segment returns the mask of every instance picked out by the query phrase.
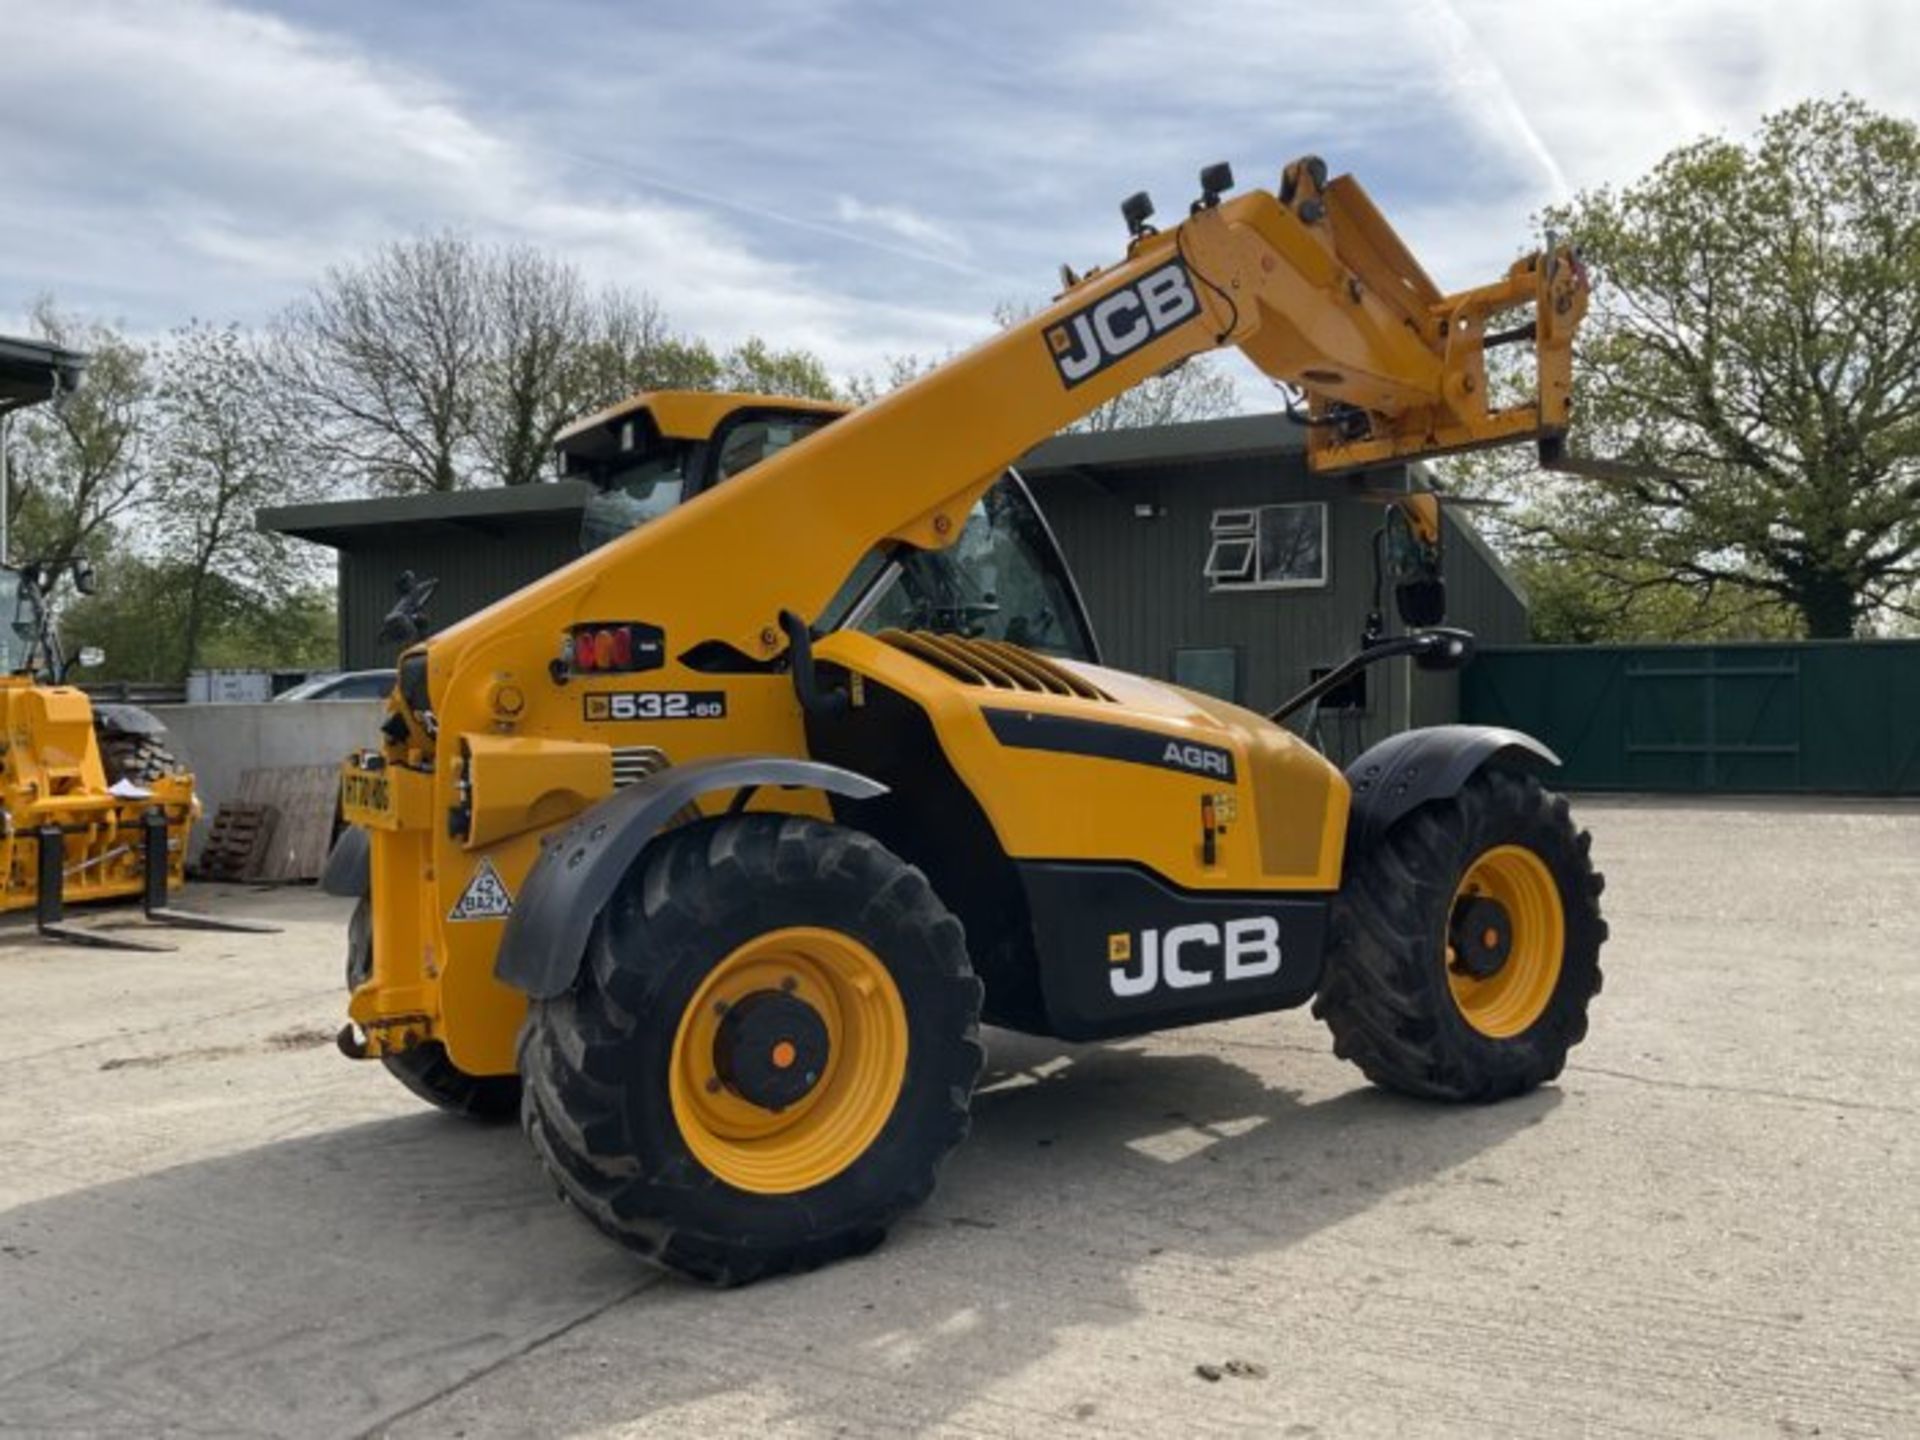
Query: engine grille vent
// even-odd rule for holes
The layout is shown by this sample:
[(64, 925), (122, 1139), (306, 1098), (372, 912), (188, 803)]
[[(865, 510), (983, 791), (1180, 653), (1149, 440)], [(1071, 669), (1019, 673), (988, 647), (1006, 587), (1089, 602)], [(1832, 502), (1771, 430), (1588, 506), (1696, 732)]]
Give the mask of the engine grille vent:
[(653, 746), (612, 747), (613, 782), (616, 789), (646, 778), (668, 767), (670, 762), (664, 752)]
[(1008, 642), (931, 632), (891, 629), (880, 632), (875, 638), (934, 667), (966, 684), (1007, 691), (1062, 695), (1114, 704), (1112, 697), (1062, 665)]

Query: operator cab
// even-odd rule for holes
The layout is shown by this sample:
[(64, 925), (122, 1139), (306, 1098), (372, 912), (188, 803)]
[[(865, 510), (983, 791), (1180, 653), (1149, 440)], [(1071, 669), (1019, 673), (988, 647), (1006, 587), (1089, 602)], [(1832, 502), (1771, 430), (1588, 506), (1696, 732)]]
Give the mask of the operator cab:
[(89, 645), (70, 658), (63, 650), (54, 618), (52, 596), (61, 578), (70, 576), (76, 593), (87, 597), (97, 593), (97, 575), (89, 558), (81, 554), (64, 563), (28, 561), (17, 568), (0, 566), (0, 674), (65, 684), (71, 662), (88, 668), (104, 663), (104, 652)]
[(30, 674), (33, 668), (44, 624), (44, 614), (37, 585), (21, 572), (11, 568), (0, 568), (0, 634), (0, 674)]
[[(916, 630), (1002, 640), (1055, 657), (1098, 662), (1098, 649), (1083, 603), (1050, 529), (1019, 475), (1010, 470), (971, 510), (957, 542), (943, 551), (877, 548), (864, 557), (818, 620), (819, 629)], [(562, 432), (556, 443), (561, 478), (586, 480), (596, 488), (582, 512), (582, 552), (596, 548), (694, 498), (830, 424), (848, 409), (828, 402), (737, 393), (649, 392), (586, 418)]]
[(647, 392), (579, 421), (562, 432), (556, 442), (559, 475), (564, 479), (584, 479), (596, 488), (583, 513), (581, 543), (583, 553), (605, 543), (689, 500), (809, 435), (846, 412), (843, 406), (818, 401), (737, 393)]

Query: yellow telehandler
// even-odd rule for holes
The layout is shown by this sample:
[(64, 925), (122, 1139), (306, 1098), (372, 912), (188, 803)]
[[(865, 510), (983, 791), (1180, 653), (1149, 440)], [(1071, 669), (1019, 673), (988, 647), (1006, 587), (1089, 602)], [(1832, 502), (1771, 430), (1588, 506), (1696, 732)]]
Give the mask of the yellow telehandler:
[[(878, 401), (846, 414), (751, 397), (644, 396), (579, 425), (560, 442), (567, 468), (599, 483), (597, 549), (403, 654), (379, 745), (349, 759), (341, 777), (350, 832), (329, 862), (327, 888), (361, 898), (349, 940), (348, 1054), (376, 1058), (437, 1105), (478, 1115), (516, 1114), (561, 1193), (608, 1235), (673, 1272), (728, 1285), (865, 1251), (931, 1190), (939, 1162), (966, 1132), (982, 1022), (1084, 1042), (1313, 1003), (1344, 1055), (1382, 1086), (1443, 1100), (1494, 1101), (1551, 1080), (1585, 1032), (1605, 930), (1586, 838), (1536, 772), (1558, 762), (1539, 742), (1510, 731), (1452, 725), (1395, 735), (1340, 771), (1276, 719), (1391, 654), (1441, 668), (1465, 662), (1472, 637), (1438, 626), (1437, 517), (1430, 495), (1394, 507), (1403, 622), (1272, 717), (1100, 665), (1070, 576), (1010, 463), (1032, 445), (1151, 375), (1227, 344), (1303, 395), (1313, 468), (1355, 472), (1470, 446), (1561, 440), (1568, 426), (1572, 337), (1587, 304), (1587, 277), (1570, 249), (1532, 255), (1489, 286), (1443, 295), (1353, 181), (1308, 158), (1287, 167), (1276, 190), (1236, 194), (1226, 166), (1207, 166), (1189, 213), (1162, 231), (1144, 194), (1122, 204), (1131, 240), (1120, 263), (1075, 276), (1052, 306)], [(1494, 343), (1533, 348), (1536, 392), (1518, 405), (1491, 404), (1484, 357)]]
[(170, 949), (125, 927), (89, 928), (67, 923), (66, 906), (77, 903), (139, 899), (145, 920), (161, 926), (270, 934), (279, 927), (185, 911), (171, 904), (171, 892), (183, 886), (188, 837), (200, 809), (193, 776), (174, 754), (164, 725), (136, 704), (96, 701), (68, 682), (69, 661), (62, 650), (52, 613), (52, 595), (61, 574), (71, 572), (82, 594), (93, 591), (92, 565), (83, 558), (65, 567), (39, 562), (0, 568), (0, 831), (0, 912), (32, 908), (40, 937), (95, 948), (151, 951)]
[[(165, 924), (252, 929), (178, 911), (169, 905), (169, 891), (182, 885), (188, 834), (197, 810), (193, 778), (172, 754), (163, 725), (134, 704), (93, 703), (83, 691), (67, 683), (71, 660), (62, 647), (53, 612), (53, 595), (64, 579), (82, 594), (94, 593), (94, 570), (88, 558), (4, 564), (6, 496), (0, 493), (0, 912), (33, 909), (41, 936), (99, 948), (164, 949), (128, 933), (70, 926), (64, 910), (73, 903), (141, 898), (149, 919)], [(4, 434), (12, 412), (70, 395), (84, 377), (86, 356), (44, 342), (0, 336), (0, 492), (7, 487)]]

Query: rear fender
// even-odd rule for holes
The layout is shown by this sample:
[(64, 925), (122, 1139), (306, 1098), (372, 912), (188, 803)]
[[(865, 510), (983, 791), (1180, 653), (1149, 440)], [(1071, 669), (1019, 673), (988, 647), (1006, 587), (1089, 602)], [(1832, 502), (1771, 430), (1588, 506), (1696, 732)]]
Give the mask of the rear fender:
[(775, 756), (716, 757), (670, 767), (622, 789), (584, 811), (544, 841), (506, 925), (495, 963), (496, 978), (536, 999), (551, 999), (572, 986), (595, 918), (647, 845), (679, 812), (705, 794), (744, 787), (777, 786), (814, 789), (857, 801), (882, 795), (888, 787), (852, 771), (823, 763)]
[(1348, 848), (1375, 843), (1398, 820), (1422, 804), (1456, 795), (1481, 768), (1496, 762), (1529, 768), (1558, 767), (1562, 762), (1547, 746), (1525, 733), (1501, 727), (1448, 725), (1408, 730), (1392, 736), (1362, 753), (1345, 771), (1352, 791)]

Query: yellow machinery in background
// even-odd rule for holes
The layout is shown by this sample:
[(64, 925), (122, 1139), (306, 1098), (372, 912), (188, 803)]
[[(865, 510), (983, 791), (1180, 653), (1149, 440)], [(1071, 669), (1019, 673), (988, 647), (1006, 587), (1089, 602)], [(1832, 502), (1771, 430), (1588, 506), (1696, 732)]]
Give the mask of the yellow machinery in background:
[[(0, 719), (5, 729), (0, 746), (0, 911), (32, 909), (42, 937), (95, 947), (136, 950), (168, 949), (122, 930), (92, 929), (66, 924), (65, 908), (74, 903), (140, 899), (147, 921), (179, 927), (265, 932), (273, 927), (206, 916), (172, 907), (169, 893), (182, 885), (189, 833), (199, 810), (192, 777), (171, 752), (163, 725), (136, 705), (92, 702), (84, 691), (62, 682), (67, 668), (50, 615), (50, 597), (59, 576), (48, 565), (0, 570)], [(90, 567), (82, 560), (73, 569), (81, 593), (93, 591)]]
[[(718, 1284), (809, 1266), (866, 1249), (931, 1188), (938, 1163), (966, 1131), (980, 1022), (1088, 1041), (1313, 1003), (1343, 1054), (1380, 1085), (1437, 1098), (1485, 1102), (1550, 1080), (1584, 1033), (1605, 929), (1586, 840), (1537, 775), (1554, 757), (1518, 733), (1452, 725), (1394, 736), (1341, 771), (1279, 723), (1309, 692), (1267, 716), (1101, 665), (1067, 568), (1010, 464), (1035, 443), (1170, 365), (1227, 345), (1300, 394), (1316, 471), (1356, 472), (1469, 446), (1558, 441), (1568, 427), (1572, 338), (1588, 301), (1585, 272), (1565, 247), (1522, 259), (1496, 284), (1446, 295), (1428, 279), (1356, 183), (1308, 159), (1288, 166), (1276, 190), (1234, 194), (1226, 166), (1207, 167), (1189, 213), (1161, 231), (1143, 194), (1122, 204), (1131, 242), (1114, 266), (1073, 276), (1052, 307), (847, 415), (755, 397), (641, 396), (562, 437), (566, 469), (596, 481), (597, 549), (403, 654), (379, 743), (346, 764), (342, 805), (356, 828), (329, 863), (328, 888), (361, 897), (349, 943), (347, 1053), (377, 1058), (435, 1104), (479, 1115), (518, 1114), (555, 1184), (595, 1225), (660, 1265)], [(1472, 637), (1439, 626), (1438, 527), (1427, 500), (1407, 502), (1395, 570), (1402, 621), (1329, 679), (1393, 654), (1442, 668), (1465, 663)], [(1512, 406), (1490, 400), (1484, 357), (1494, 343), (1532, 347), (1535, 393)]]
[[(198, 928), (261, 930), (271, 928), (191, 914), (170, 907), (169, 892), (183, 884), (189, 830), (198, 811), (193, 779), (171, 754), (163, 726), (148, 712), (128, 704), (94, 704), (81, 689), (64, 683), (69, 666), (52, 615), (52, 598), (61, 581), (69, 577), (80, 594), (94, 593), (93, 569), (85, 558), (0, 568), (0, 912), (33, 909), (41, 936), (108, 949), (163, 949), (124, 932), (87, 929), (64, 923), (68, 904), (140, 898), (149, 921)], [(81, 383), (86, 357), (42, 342), (0, 337), (0, 430), (15, 409), (58, 400)], [(6, 550), (5, 500), (0, 498), (0, 555)], [(0, 443), (0, 497), (6, 494), (5, 445)], [(99, 658), (83, 651), (82, 664)]]

